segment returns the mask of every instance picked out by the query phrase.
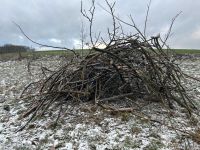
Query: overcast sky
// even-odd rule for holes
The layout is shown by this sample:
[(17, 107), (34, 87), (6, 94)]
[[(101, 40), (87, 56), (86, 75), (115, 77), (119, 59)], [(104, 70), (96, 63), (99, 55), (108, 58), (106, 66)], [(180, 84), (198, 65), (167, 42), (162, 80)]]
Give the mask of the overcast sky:
[[(0, 0), (0, 45), (7, 44), (7, 43), (14, 44), (25, 45), (34, 47), (38, 47), (29, 41), (21, 34), (19, 30), (12, 22), (13, 20), (20, 25), (28, 36), (34, 40), (42, 43), (57, 46), (65, 46), (71, 48), (76, 47), (77, 49), (80, 39), (81, 21), (83, 18), (80, 13), (80, 0)], [(173, 34), (168, 42), (172, 48), (191, 48), (200, 49), (200, 0), (152, 0), (147, 29), (147, 35), (151, 36), (159, 33), (163, 36), (165, 35), (173, 17), (182, 10), (182, 14), (177, 19), (172, 30)], [(144, 26), (145, 17), (147, 5), (149, 0), (116, 0), (115, 14), (127, 22), (131, 22), (128, 17), (131, 13), (138, 27), (142, 30)], [(107, 29), (111, 24), (111, 17), (97, 5), (95, 17), (94, 30), (97, 34), (100, 30), (102, 32), (102, 36), (106, 38), (104, 33), (106, 33)], [(87, 11), (89, 8), (90, 0), (83, 0), (83, 6)], [(134, 33), (134, 30), (124, 25), (124, 29), (127, 33), (132, 32)], [(96, 0), (96, 2), (106, 7), (104, 0)], [(88, 29), (88, 24), (84, 20), (84, 26)]]

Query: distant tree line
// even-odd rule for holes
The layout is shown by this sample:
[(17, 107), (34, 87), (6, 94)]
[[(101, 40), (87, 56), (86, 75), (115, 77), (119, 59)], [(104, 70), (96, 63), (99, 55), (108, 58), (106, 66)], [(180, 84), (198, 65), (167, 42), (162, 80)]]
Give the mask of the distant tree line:
[(21, 52), (25, 52), (34, 51), (36, 50), (33, 48), (31, 48), (27, 46), (19, 45), (6, 44), (2, 46), (0, 46), (0, 53), (10, 53), (19, 52), (17, 53)]

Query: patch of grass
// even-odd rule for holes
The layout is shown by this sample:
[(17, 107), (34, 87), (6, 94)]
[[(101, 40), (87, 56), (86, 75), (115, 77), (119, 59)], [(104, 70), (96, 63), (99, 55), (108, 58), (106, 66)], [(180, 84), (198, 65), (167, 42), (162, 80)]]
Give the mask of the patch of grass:
[[(47, 50), (45, 51), (36, 51), (34, 52), (36, 56), (69, 56), (74, 54), (70, 51), (66, 50)], [(73, 51), (77, 52), (76, 53), (81, 55), (81, 54), (85, 55), (89, 53), (89, 49), (83, 49), (85, 50), (77, 49)]]
[(53, 130), (58, 126), (57, 123), (53, 122), (49, 123), (49, 124), (47, 128), (48, 129), (52, 129)]
[(17, 150), (30, 150), (32, 149), (26, 146), (14, 146), (14, 149)]
[(133, 134), (136, 134), (137, 135), (142, 132), (142, 129), (136, 126), (133, 126), (135, 127), (131, 127), (133, 128), (131, 129)]
[(36, 125), (35, 124), (31, 124), (26, 128), (28, 129), (32, 129), (36, 128)]
[(41, 139), (40, 141), (40, 145), (43, 144), (43, 145), (47, 143), (48, 143), (49, 140), (47, 135), (46, 134), (45, 138)]
[(200, 54), (200, 50), (196, 49), (172, 49), (176, 52), (174, 53), (181, 54)]
[(192, 115), (189, 119), (189, 124), (193, 126), (197, 126), (199, 121), (198, 120), (198, 119), (193, 116)]
[(129, 121), (130, 115), (130, 113), (125, 112), (121, 114), (121, 121), (126, 121), (124, 122)]
[(150, 142), (152, 143), (149, 143), (145, 148), (144, 146), (144, 150), (158, 150), (164, 147), (164, 144), (159, 140), (154, 139)]
[(135, 141), (131, 139), (129, 138), (131, 137), (126, 137), (124, 143), (124, 147), (129, 148), (131, 148), (135, 149), (136, 148), (140, 148), (141, 142), (139, 141), (140, 142), (136, 141)]
[[(69, 57), (73, 55), (74, 54), (70, 51), (64, 50), (44, 50), (46, 51), (42, 51), (26, 52), (21, 52), (20, 54), (22, 58), (31, 58), (35, 59), (46, 56), (60, 56)], [(19, 59), (19, 53), (17, 52), (13, 53), (1, 53), (0, 56), (0, 60), (11, 60), (15, 59), (13, 60)], [(196, 49), (171, 49), (177, 54), (200, 54), (200, 50)], [(77, 49), (75, 50), (74, 50), (77, 54), (81, 55), (85, 55), (84, 56), (90, 53), (90, 50), (88, 49), (80, 50), (82, 49)]]
[[(0, 53), (0, 60), (14, 60), (26, 58), (30, 58), (35, 59), (46, 56), (60, 56), (69, 57), (73, 55), (74, 54), (70, 51), (64, 50), (46, 50), (44, 51), (25, 52), (21, 52), (20, 55), (18, 52), (10, 53)], [(77, 54), (86, 56), (85, 55), (89, 54), (90, 50), (88, 49), (80, 50), (82, 49), (78, 49), (74, 50)]]
[(155, 132), (151, 132), (153, 133), (150, 133), (149, 137), (152, 137), (156, 139), (161, 139), (160, 135)]
[(32, 59), (36, 58), (36, 59), (41, 57), (48, 56), (68, 56), (72, 55), (72, 53), (68, 51), (62, 50), (51, 50), (47, 51), (41, 51), (27, 52), (26, 52), (21, 55), (24, 56), (26, 58), (34, 58)]
[[(19, 59), (20, 55), (20, 54), (16, 52), (14, 53), (1, 53), (0, 56), (0, 60), (15, 60)], [(22, 56), (22, 53), (21, 54)]]

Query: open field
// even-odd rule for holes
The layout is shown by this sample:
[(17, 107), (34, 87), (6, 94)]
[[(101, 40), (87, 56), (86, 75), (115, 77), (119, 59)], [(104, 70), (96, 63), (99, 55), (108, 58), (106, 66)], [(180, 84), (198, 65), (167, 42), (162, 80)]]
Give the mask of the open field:
[[(62, 55), (71, 54), (71, 53), (70, 51), (60, 50), (49, 50), (45, 51), (35, 51), (36, 55), (42, 56), (47, 55)], [(175, 53), (180, 54), (200, 54), (200, 50), (188, 49), (172, 49)], [(85, 54), (86, 54), (90, 51), (88, 49), (84, 49), (83, 52)], [(79, 54), (83, 53), (82, 52), (82, 50), (75, 50), (75, 52), (77, 52)]]
[[(63, 56), (67, 57), (72, 55), (72, 52), (63, 50), (45, 50), (47, 51), (43, 51), (27, 52), (22, 52), (21, 55), (22, 58), (37, 58), (47, 56)], [(178, 54), (184, 55), (191, 54), (195, 55), (196, 54), (200, 54), (200, 50), (184, 49), (173, 49), (174, 52)], [(0, 60), (7, 60), (11, 59), (15, 60), (19, 58), (19, 53), (2, 53), (4, 54), (0, 54)], [(87, 49), (82, 50), (84, 51), (80, 50), (74, 50), (78, 53), (77, 54), (85, 55), (89, 53), (89, 50)]]
[[(0, 53), (0, 60), (16, 60), (26, 58), (35, 59), (47, 56), (60, 56), (69, 57), (73, 55), (74, 54), (70, 51), (62, 50), (47, 50), (45, 51), (39, 51), (29, 52), (25, 52), (17, 53), (19, 52), (13, 53)], [(85, 51), (80, 50), (76, 50), (76, 54), (77, 53), (81, 55), (83, 54), (84, 55), (88, 54), (89, 50), (83, 50)]]
[(200, 54), (200, 50), (194, 49), (174, 49), (174, 51), (178, 54)]
[[(28, 60), (25, 59), (21, 61), (0, 61), (0, 149), (7, 150), (13, 149), (20, 150), (30, 150), (35, 149), (39, 150), (48, 149), (69, 150), (73, 149), (84, 150), (95, 150), (117, 149), (132, 150), (176, 150), (183, 149), (200, 150), (200, 144), (188, 138), (172, 128), (150, 121), (144, 118), (137, 117), (137, 115), (142, 115), (136, 112), (128, 113), (110, 114), (99, 108), (97, 109), (92, 108), (88, 109), (89, 103), (87, 106), (80, 104), (78, 105), (68, 104), (63, 108), (64, 112), (61, 115), (61, 119), (58, 123), (57, 127), (53, 128), (55, 118), (57, 117), (58, 110), (55, 110), (55, 114), (46, 114), (48, 119), (43, 117), (36, 121), (30, 123), (26, 129), (21, 132), (16, 132), (19, 127), (25, 123), (19, 119), (27, 108), (28, 101), (24, 101), (19, 98), (20, 93), (25, 86), (32, 81), (36, 81), (44, 77), (40, 68), (42, 66), (49, 68), (50, 70), (54, 70), (65, 64), (66, 59), (54, 55), (53, 57), (40, 58), (31, 62), (31, 75), (27, 70)], [(169, 120), (168, 110), (163, 108), (157, 103), (150, 103), (142, 108), (142, 113), (151, 114), (152, 119), (158, 119), (168, 125), (182, 128), (188, 131), (192, 131), (197, 134), (199, 134), (200, 118), (196, 115), (189, 117), (182, 108), (178, 107), (170, 112), (171, 115)], [(184, 72), (195, 77), (200, 78), (200, 60), (190, 60), (181, 60), (180, 66)], [(199, 83), (193, 80), (188, 80), (184, 82), (190, 94), (199, 102), (200, 96), (200, 90)], [(57, 51), (50, 54), (58, 54)], [(37, 52), (43, 55), (43, 52)]]

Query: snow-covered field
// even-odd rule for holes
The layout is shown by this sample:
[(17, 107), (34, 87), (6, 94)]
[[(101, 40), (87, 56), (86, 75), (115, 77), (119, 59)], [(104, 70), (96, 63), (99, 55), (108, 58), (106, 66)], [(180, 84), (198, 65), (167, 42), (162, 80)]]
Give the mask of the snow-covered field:
[[(5, 150), (14, 150), (51, 149), (69, 150), (74, 149), (83, 150), (92, 149), (90, 150), (118, 149), (129, 149), (160, 150), (177, 150), (181, 149), (196, 150), (200, 150), (200, 142), (199, 144), (183, 135), (179, 131), (175, 131), (172, 127), (187, 130), (200, 135), (200, 118), (196, 115), (189, 117), (182, 108), (177, 108), (169, 113), (158, 104), (153, 103), (145, 106), (142, 108), (142, 112), (152, 116), (152, 119), (160, 120), (164, 125), (149, 121), (145, 116), (141, 117), (142, 113), (121, 113), (113, 115), (108, 113), (103, 112), (100, 108), (95, 109), (87, 109), (86, 104), (77, 104), (74, 108), (71, 104), (67, 105), (63, 112), (56, 128), (53, 127), (58, 111), (55, 111), (55, 114), (48, 114), (49, 118), (41, 117), (40, 119), (30, 123), (26, 129), (20, 132), (16, 132), (25, 122), (27, 120), (21, 120), (20, 117), (27, 108), (27, 103), (19, 99), (20, 93), (27, 84), (42, 78), (41, 66), (44, 66), (54, 70), (63, 63), (63, 58), (56, 57), (50, 58), (41, 58), (31, 63), (32, 76), (28, 73), (27, 68), (28, 60), (16, 61), (12, 61), (0, 62), (0, 149)], [(200, 78), (200, 58), (181, 61), (180, 65), (183, 70), (190, 75)], [(187, 80), (185, 83), (189, 89), (188, 90), (194, 99), (198, 101), (200, 100), (200, 83), (193, 80)], [(169, 120), (169, 114), (171, 115)]]

